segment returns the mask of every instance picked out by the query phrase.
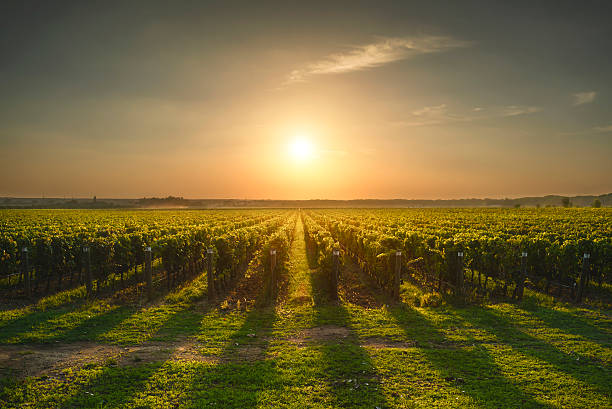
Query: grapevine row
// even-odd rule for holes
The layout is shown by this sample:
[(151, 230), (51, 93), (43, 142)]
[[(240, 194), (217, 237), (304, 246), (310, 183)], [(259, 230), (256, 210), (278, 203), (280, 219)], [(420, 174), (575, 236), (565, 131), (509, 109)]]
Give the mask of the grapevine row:
[(48, 233), (48, 229), (38, 226), (28, 231), (23, 227), (6, 230), (0, 237), (0, 280), (5, 277), (5, 284), (10, 283), (10, 278), (16, 276), (13, 284), (22, 289), (25, 281), (33, 281), (26, 286), (25, 293), (30, 289), (46, 293), (52, 291), (52, 281), (57, 291), (66, 285), (62, 281), (67, 279), (69, 287), (74, 283), (82, 284), (88, 272), (92, 277), (97, 289), (111, 278), (119, 275), (123, 283), (124, 275), (136, 275), (138, 267), (145, 263), (145, 249), (150, 248), (153, 262), (157, 259), (167, 274), (166, 280), (170, 288), (179, 280), (203, 270), (204, 248), (213, 246), (217, 281), (222, 287), (236, 277), (238, 271), (244, 269), (263, 237), (273, 233), (283, 223), (285, 212), (272, 212), (258, 212), (245, 215), (231, 212), (227, 214), (218, 213), (195, 224), (180, 224), (181, 220), (174, 220), (174, 225), (166, 224), (161, 228), (156, 224), (140, 226), (140, 232), (132, 226), (109, 223), (96, 230), (87, 227), (74, 234), (74, 225), (68, 225), (66, 235), (54, 225), (55, 236)]
[[(526, 278), (533, 284), (548, 292), (553, 284), (561, 290), (567, 287), (574, 295), (574, 289), (587, 284), (590, 278), (595, 278), (599, 283), (611, 281), (611, 271), (612, 241), (607, 233), (608, 225), (597, 231), (587, 229), (589, 233), (581, 236), (576, 228), (571, 232), (530, 236), (527, 230), (516, 225), (504, 230), (486, 232), (482, 230), (462, 230), (458, 227), (449, 228), (449, 221), (442, 223), (438, 220), (431, 226), (424, 224), (421, 220), (413, 226), (399, 221), (397, 217), (385, 215), (385, 211), (314, 211), (309, 214), (329, 231), (379, 284), (390, 292), (394, 292), (396, 255), (399, 250), (402, 254), (403, 270), (412, 272), (413, 278), (419, 279), (425, 285), (442, 290), (445, 285), (459, 293), (471, 289), (463, 287), (486, 288), (489, 278), (501, 283), (503, 294), (512, 285), (520, 290)], [(469, 277), (464, 281), (463, 270), (464, 266)], [(436, 223), (440, 224), (436, 234)]]

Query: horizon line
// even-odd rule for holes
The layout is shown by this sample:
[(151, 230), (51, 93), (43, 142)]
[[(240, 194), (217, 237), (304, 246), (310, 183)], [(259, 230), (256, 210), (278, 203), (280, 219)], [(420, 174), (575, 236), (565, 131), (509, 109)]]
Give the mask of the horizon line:
[(196, 201), (201, 200), (211, 201), (215, 200), (224, 201), (228, 200), (239, 201), (447, 201), (470, 200), (511, 200), (535, 198), (557, 197), (567, 197), (572, 198), (593, 196), (594, 197), (612, 195), (612, 191), (607, 193), (595, 194), (560, 194), (556, 193), (539, 195), (519, 196), (491, 197), (472, 197), (450, 198), (360, 198), (344, 199), (322, 198), (299, 199), (259, 198), (248, 198), (226, 197), (216, 198), (175, 196), (175, 195), (160, 196), (122, 197), (97, 197), (97, 195), (85, 196), (10, 196), (6, 195), (0, 196), (0, 199), (22, 199), (61, 200), (83, 200), (96, 198), (96, 200), (148, 200), (157, 199), (161, 200), (170, 199), (176, 199)]

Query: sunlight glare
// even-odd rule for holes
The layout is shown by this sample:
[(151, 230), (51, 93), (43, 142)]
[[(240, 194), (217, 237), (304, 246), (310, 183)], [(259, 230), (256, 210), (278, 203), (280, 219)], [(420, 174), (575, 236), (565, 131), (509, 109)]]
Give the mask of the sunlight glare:
[(297, 137), (290, 143), (289, 150), (290, 154), (295, 160), (302, 161), (306, 160), (312, 157), (313, 153), (313, 147), (310, 141), (302, 137)]

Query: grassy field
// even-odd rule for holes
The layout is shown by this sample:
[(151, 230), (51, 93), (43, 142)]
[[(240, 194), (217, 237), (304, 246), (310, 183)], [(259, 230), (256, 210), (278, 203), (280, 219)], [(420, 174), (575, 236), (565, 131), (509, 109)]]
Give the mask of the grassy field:
[(330, 302), (317, 270), (310, 267), (300, 224), (289, 262), (283, 272), (283, 286), (273, 306), (258, 306), (257, 301), (262, 271), (253, 265), (237, 291), (216, 305), (207, 305), (205, 277), (201, 276), (158, 302), (141, 306), (117, 303), (110, 299), (83, 302), (78, 296), (57, 295), (34, 305), (0, 310), (0, 408), (279, 408), (447, 408), (612, 408), (612, 318), (610, 311), (571, 306), (529, 292), (521, 304), (502, 303), (479, 306), (414, 307), (407, 303), (386, 306), (384, 297), (362, 283), (360, 273), (350, 266), (343, 272), (340, 304)]

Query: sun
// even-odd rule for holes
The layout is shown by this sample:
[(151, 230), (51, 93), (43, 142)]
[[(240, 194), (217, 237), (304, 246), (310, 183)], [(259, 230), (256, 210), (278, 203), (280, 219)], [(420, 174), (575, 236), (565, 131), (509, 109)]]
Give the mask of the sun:
[(313, 155), (313, 147), (311, 142), (307, 139), (303, 137), (296, 137), (289, 145), (289, 153), (292, 158), (297, 161), (304, 161), (311, 158)]

